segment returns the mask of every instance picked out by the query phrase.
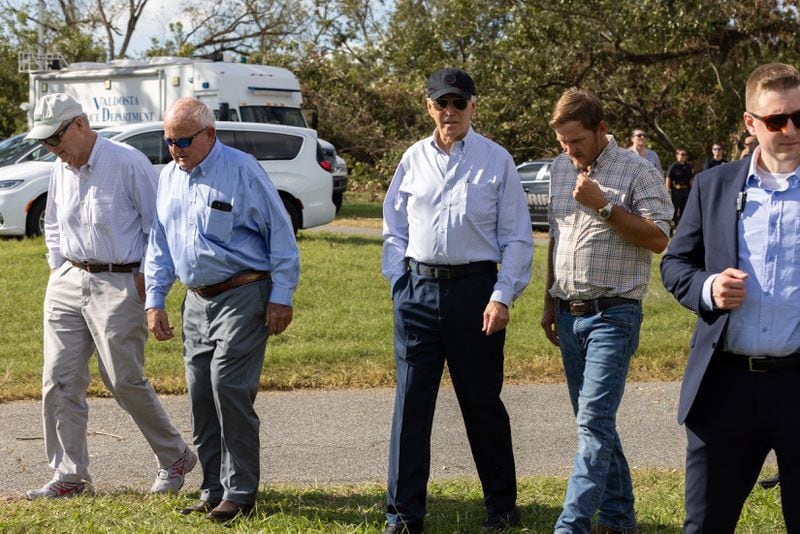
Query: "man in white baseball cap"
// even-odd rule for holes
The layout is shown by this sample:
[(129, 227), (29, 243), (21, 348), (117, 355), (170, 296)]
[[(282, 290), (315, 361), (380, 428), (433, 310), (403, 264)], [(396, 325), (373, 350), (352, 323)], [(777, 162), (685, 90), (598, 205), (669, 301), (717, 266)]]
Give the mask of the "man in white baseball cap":
[(141, 267), (154, 214), (157, 176), (147, 157), (133, 147), (99, 137), (92, 129), (79, 103), (66, 94), (49, 94), (37, 102), (33, 128), (26, 138), (38, 140), (48, 151), (58, 156), (50, 177), (45, 217), (45, 240), (51, 274), (46, 291), (44, 309), (43, 419), (46, 454), (54, 474), (50, 483), (26, 493), (27, 499), (68, 497), (93, 492), (89, 472), (89, 458), (86, 435), (88, 415), (86, 392), (90, 380), (89, 359), (96, 350), (101, 378), (118, 403), (140, 428), (157, 458), (159, 469), (151, 492), (177, 491), (183, 486), (185, 473), (192, 469), (198, 460), (168, 417), (148, 380), (144, 376), (144, 348), (147, 337), (144, 306), (144, 279)]
[(84, 114), (81, 105), (70, 96), (62, 93), (55, 93), (41, 98), (37, 104), (34, 114), (34, 128), (27, 134), (25, 139), (43, 140), (47, 140), (55, 136), (61, 130), (61, 126), (71, 119)]

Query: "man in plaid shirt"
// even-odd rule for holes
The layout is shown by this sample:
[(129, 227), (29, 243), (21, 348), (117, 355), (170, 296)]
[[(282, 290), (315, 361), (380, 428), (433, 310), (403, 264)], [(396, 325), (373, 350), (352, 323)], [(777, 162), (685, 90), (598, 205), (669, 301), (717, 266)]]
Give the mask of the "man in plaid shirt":
[[(673, 209), (661, 175), (648, 161), (618, 146), (612, 136), (607, 136), (602, 104), (595, 94), (574, 88), (565, 91), (557, 103), (550, 122), (564, 153), (555, 159), (551, 168), (550, 231), (546, 293), (541, 323), (549, 340), (560, 348), (570, 396), (578, 428), (578, 446), (562, 512), (555, 527), (555, 533), (637, 533), (630, 473), (616, 428), (616, 413), (622, 398), (629, 362), (637, 347), (642, 316), (641, 303), (646, 291), (650, 273), (651, 252), (660, 253), (667, 245)], [(599, 523), (591, 525), (592, 514), (599, 509)]]

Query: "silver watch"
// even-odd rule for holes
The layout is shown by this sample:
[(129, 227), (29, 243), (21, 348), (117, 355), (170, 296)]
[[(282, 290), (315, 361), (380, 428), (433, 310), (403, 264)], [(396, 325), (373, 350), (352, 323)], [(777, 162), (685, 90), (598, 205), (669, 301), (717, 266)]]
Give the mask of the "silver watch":
[(598, 215), (600, 219), (605, 221), (610, 218), (614, 204), (610, 202), (598, 210)]

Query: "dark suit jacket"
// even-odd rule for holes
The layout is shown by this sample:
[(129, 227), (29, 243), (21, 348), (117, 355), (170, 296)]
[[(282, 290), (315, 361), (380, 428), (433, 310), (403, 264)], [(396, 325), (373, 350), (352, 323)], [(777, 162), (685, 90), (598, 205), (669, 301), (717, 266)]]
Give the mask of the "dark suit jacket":
[(688, 415), (712, 356), (719, 343), (723, 342), (729, 314), (719, 310), (701, 310), (702, 288), (709, 275), (721, 272), (730, 267), (738, 268), (737, 211), (737, 196), (743, 191), (751, 157), (715, 167), (698, 175), (691, 190), (684, 213), (676, 232), (667, 249), (660, 266), (664, 287), (673, 294), (683, 306), (693, 311), (698, 317), (695, 329), (691, 339), (689, 356), (681, 388), (678, 421), (682, 424)]

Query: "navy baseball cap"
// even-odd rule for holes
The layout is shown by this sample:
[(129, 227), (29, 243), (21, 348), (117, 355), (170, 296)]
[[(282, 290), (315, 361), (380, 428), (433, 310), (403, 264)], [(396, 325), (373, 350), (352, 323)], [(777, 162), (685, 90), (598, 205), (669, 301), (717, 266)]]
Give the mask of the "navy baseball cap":
[(469, 99), (473, 97), (476, 93), (474, 83), (471, 77), (463, 70), (452, 68), (444, 68), (438, 70), (431, 74), (428, 80), (428, 98), (434, 100), (448, 94), (456, 94), (464, 98)]

